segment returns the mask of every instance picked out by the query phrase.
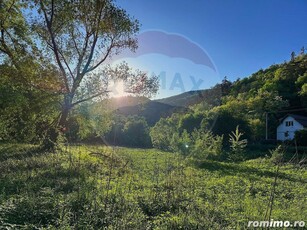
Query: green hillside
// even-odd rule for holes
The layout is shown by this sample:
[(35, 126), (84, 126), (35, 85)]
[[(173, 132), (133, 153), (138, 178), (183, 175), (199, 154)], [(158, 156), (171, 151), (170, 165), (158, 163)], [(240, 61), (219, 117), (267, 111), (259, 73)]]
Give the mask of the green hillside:
[(261, 92), (276, 92), (278, 96), (282, 97), (282, 99), (287, 100), (289, 104), (285, 107), (286, 109), (307, 107), (307, 55), (302, 54), (296, 57), (291, 61), (280, 64), (273, 65), (268, 68), (264, 70), (260, 70), (248, 77), (237, 81), (232, 85), (231, 90), (229, 96), (239, 98), (239, 96), (243, 97), (247, 99), (258, 96)]
[(133, 106), (127, 106), (119, 107), (116, 112), (116, 114), (127, 116), (139, 116), (144, 117), (147, 122), (149, 126), (153, 126), (156, 122), (160, 120), (161, 118), (171, 116), (173, 113), (178, 112), (183, 113), (187, 111), (188, 111), (188, 109), (183, 107), (175, 106), (155, 101), (148, 101), (148, 102), (140, 104)]
[(112, 98), (105, 101), (109, 108), (114, 109), (116, 114), (120, 115), (129, 116), (137, 116), (144, 117), (147, 122), (149, 126), (153, 126), (158, 121), (162, 118), (168, 117), (177, 112), (180, 113), (184, 113), (190, 110), (189, 107), (199, 103), (203, 103), (205, 102), (212, 107), (220, 105), (221, 101), (222, 93), (221, 84), (217, 84), (216, 86), (210, 89), (186, 92), (175, 96), (155, 100), (151, 100), (147, 98), (137, 97), (128, 97)]
[(222, 89), (220, 84), (217, 84), (216, 86), (210, 89), (201, 90), (193, 91), (186, 92), (181, 94), (166, 98), (155, 100), (158, 102), (163, 103), (174, 106), (188, 107), (205, 101), (207, 103), (210, 105), (215, 106), (219, 105), (221, 101), (222, 93)]
[[(198, 133), (210, 131), (214, 135), (223, 139), (225, 148), (228, 144), (228, 136), (238, 127), (249, 144), (258, 144), (264, 141), (266, 137), (266, 113), (268, 120), (267, 126), (268, 138), (273, 141), (276, 140), (276, 129), (279, 123), (279, 119), (290, 113), (307, 116), (307, 95), (306, 91), (307, 77), (307, 55), (301, 54), (290, 61), (280, 64), (271, 66), (264, 70), (260, 70), (248, 77), (231, 82), (225, 78), (220, 85), (221, 96), (220, 104), (214, 105), (208, 103), (208, 97), (205, 97), (200, 103), (189, 106), (190, 110), (184, 113), (177, 113), (166, 119), (162, 118), (152, 129), (151, 138), (154, 146), (161, 148), (173, 149), (178, 147), (166, 147), (175, 145), (175, 141), (169, 137), (176, 136), (176, 142), (188, 142), (196, 144), (194, 136)], [(297, 142), (300, 145), (307, 143), (306, 134), (302, 134), (305, 138)], [(188, 93), (177, 97), (188, 99)], [(170, 101), (176, 97), (172, 97), (164, 101)], [(207, 91), (207, 93), (211, 92), (214, 88)], [(211, 95), (211, 99), (215, 97)]]

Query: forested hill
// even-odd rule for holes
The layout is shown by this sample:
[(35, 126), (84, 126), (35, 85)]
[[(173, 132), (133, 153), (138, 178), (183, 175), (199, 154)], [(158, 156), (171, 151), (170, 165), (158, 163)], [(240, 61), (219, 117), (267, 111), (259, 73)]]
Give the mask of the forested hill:
[(153, 126), (161, 118), (170, 116), (174, 113), (185, 113), (189, 111), (189, 107), (199, 103), (204, 103), (210, 107), (217, 106), (221, 104), (221, 99), (223, 94), (225, 94), (225, 86), (232, 84), (228, 81), (224, 80), (222, 84), (218, 84), (212, 88), (203, 90), (191, 91), (170, 97), (155, 100), (151, 100), (145, 97), (137, 97), (129, 96), (117, 98), (111, 98), (104, 101), (105, 105), (119, 115), (130, 116), (137, 116), (144, 117), (149, 126)]
[(232, 84), (229, 96), (237, 98), (243, 98), (247, 99), (255, 97), (260, 94), (265, 92), (269, 92), (274, 94), (274, 92), (284, 100), (287, 100), (289, 104), (288, 104), (287, 108), (299, 108), (306, 107), (307, 103), (307, 54), (303, 55), (300, 55), (292, 59), (291, 61), (280, 64), (273, 65), (268, 68), (264, 70), (260, 70), (249, 77), (241, 79), (236, 81)]
[[(153, 126), (161, 118), (170, 116), (174, 113), (186, 113), (189, 111), (189, 107), (199, 103), (205, 103), (209, 106), (212, 107), (220, 105), (222, 96), (222, 89), (221, 84), (217, 84), (216, 86), (210, 89), (194, 91), (184, 93), (174, 96), (166, 98), (150, 101), (152, 100), (138, 99), (138, 97), (127, 97), (115, 99), (112, 99), (108, 102), (115, 103), (116, 114), (128, 116), (139, 116), (144, 117), (147, 122), (149, 126)], [(124, 99), (124, 103), (120, 102)]]
[(127, 106), (118, 108), (116, 112), (118, 114), (126, 116), (139, 116), (144, 117), (149, 126), (152, 126), (163, 117), (167, 117), (172, 115), (173, 113), (178, 112), (184, 113), (188, 110), (187, 108), (176, 106), (169, 105), (167, 104), (154, 101), (148, 101), (148, 102), (141, 104), (140, 104), (133, 106)]
[(132, 107), (137, 105), (144, 104), (150, 101), (151, 100), (145, 97), (138, 97), (128, 96), (124, 96), (122, 97), (117, 97), (109, 98), (103, 101), (104, 106), (105, 106), (112, 110), (115, 110), (119, 108), (126, 107)]
[(222, 91), (221, 84), (217, 84), (216, 86), (210, 89), (191, 91), (187, 92), (177, 95), (161, 99), (155, 100), (158, 102), (174, 106), (177, 106), (188, 107), (192, 105), (200, 103), (205, 101), (208, 105), (216, 106), (220, 104), (222, 95)]
[[(264, 70), (260, 70), (247, 78), (239, 79), (232, 83), (225, 78), (222, 83), (218, 84), (210, 89), (186, 92), (178, 95), (153, 101), (147, 100), (142, 100), (142, 103), (131, 104), (121, 103), (125, 106), (118, 106), (120, 114), (126, 115), (133, 115), (144, 116), (147, 121), (152, 125), (158, 121), (162, 117), (169, 116), (175, 112), (185, 113), (189, 110), (181, 110), (182, 107), (192, 107), (198, 104), (206, 105), (206, 109), (214, 107), (225, 106), (231, 107), (238, 103), (244, 104), (238, 111), (249, 108), (248, 113), (277, 112), (278, 109), (289, 110), (295, 109), (298, 113), (303, 114), (306, 112), (298, 110), (307, 106), (307, 55), (301, 55), (288, 62), (273, 65)], [(276, 114), (277, 117), (283, 116), (285, 114)]]
[[(183, 93), (179, 95), (154, 101), (143, 98), (126, 98), (109, 100), (110, 104), (115, 103), (112, 126), (106, 134), (106, 139), (111, 143), (118, 145), (145, 147), (150, 147), (152, 142), (154, 147), (171, 146), (174, 141), (173, 137), (178, 137), (178, 143), (196, 130), (210, 130), (213, 134), (224, 138), (225, 143), (229, 134), (239, 126), (240, 130), (249, 143), (258, 142), (265, 139), (266, 127), (266, 113), (268, 113), (268, 139), (276, 139), (276, 128), (279, 123), (279, 119), (289, 113), (307, 115), (307, 92), (307, 55), (299, 55), (289, 62), (273, 65), (264, 70), (260, 70), (248, 77), (231, 82), (226, 78), (220, 83), (210, 89)], [(111, 142), (116, 134), (117, 143)]]
[(279, 123), (279, 119), (289, 113), (307, 115), (307, 55), (302, 54), (287, 62), (271, 66), (264, 70), (260, 70), (250, 76), (243, 79), (239, 79), (234, 82), (230, 82), (225, 78), (220, 85), (222, 95), (220, 104), (213, 107), (208, 105), (205, 100), (190, 107), (188, 112), (180, 114), (174, 114), (168, 119), (162, 118), (152, 129), (151, 134), (151, 138), (155, 147), (163, 148), (172, 144), (172, 140), (167, 137), (176, 135), (180, 140), (188, 140), (190, 136), (195, 136), (195, 129), (202, 133), (205, 129), (211, 131), (213, 135), (223, 137), (226, 145), (229, 136), (238, 126), (240, 130), (249, 143), (258, 142), (265, 139), (266, 129), (266, 114), (268, 114), (268, 139), (276, 140), (276, 128)]

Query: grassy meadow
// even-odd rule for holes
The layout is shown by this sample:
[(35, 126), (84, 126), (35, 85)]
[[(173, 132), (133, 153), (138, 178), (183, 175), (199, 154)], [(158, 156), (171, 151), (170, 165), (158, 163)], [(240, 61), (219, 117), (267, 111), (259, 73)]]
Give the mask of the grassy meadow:
[(33, 230), (178, 230), (216, 230), (253, 229), (249, 221), (283, 221), (306, 224), (298, 229), (307, 229), (307, 97), (306, 1), (195, 1), (188, 4), (184, 1), (48, 0), (0, 0), (0, 230), (28, 229)]
[(248, 220), (306, 220), (307, 214), (307, 185), (306, 181), (307, 173), (306, 168), (293, 164), (284, 164), (277, 166), (267, 157), (236, 163), (220, 162), (207, 160), (197, 161), (190, 159), (184, 159), (182, 155), (150, 149), (139, 149), (82, 145), (66, 146), (54, 153), (40, 151), (38, 147), (33, 145), (13, 144), (0, 144), (0, 226), (4, 229), (247, 229)]

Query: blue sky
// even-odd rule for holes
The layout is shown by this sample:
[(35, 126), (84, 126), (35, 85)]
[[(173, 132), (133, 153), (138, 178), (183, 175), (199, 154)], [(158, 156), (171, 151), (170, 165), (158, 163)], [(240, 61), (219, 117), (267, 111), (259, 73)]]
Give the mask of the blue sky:
[[(169, 33), (179, 34), (198, 44), (202, 49), (206, 51), (214, 63), (218, 71), (220, 78), (226, 76), (231, 80), (248, 76), (259, 69), (268, 67), (275, 63), (280, 63), (289, 59), (291, 51), (299, 52), (302, 46), (307, 47), (307, 0), (247, 0), (243, 1), (233, 0), (202, 0), (188, 1), (176, 0), (178, 1), (163, 0), (148, 1), (142, 0), (117, 0), (117, 4), (126, 9), (128, 13), (138, 19), (142, 25), (140, 31), (155, 30), (159, 30)], [(211, 85), (203, 85), (202, 88), (207, 88)]]

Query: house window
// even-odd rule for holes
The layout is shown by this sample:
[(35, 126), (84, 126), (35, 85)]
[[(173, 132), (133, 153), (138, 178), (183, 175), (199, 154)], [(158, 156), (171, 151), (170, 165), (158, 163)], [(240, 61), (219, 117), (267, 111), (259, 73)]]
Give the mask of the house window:
[(293, 121), (286, 121), (286, 126), (288, 127), (289, 126), (293, 126)]

